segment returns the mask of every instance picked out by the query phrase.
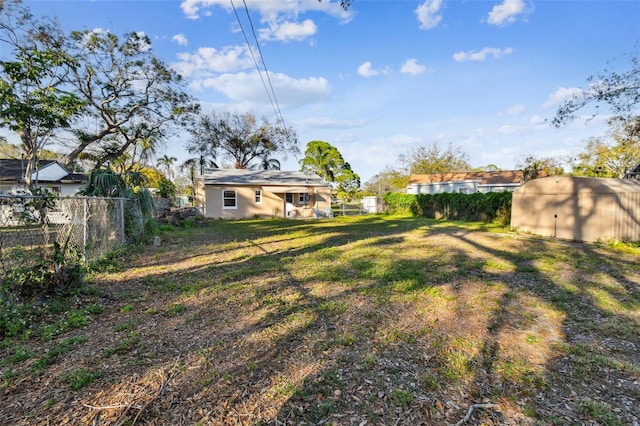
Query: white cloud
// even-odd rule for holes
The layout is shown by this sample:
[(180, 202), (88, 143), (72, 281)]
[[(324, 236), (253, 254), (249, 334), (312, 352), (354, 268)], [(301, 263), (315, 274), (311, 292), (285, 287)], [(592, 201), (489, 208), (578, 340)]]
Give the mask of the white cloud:
[(102, 35), (109, 34), (110, 31), (107, 29), (105, 29), (98, 27), (96, 28), (95, 28), (83, 35), (82, 40), (80, 44), (84, 46), (85, 45), (90, 42), (93, 35)]
[(181, 33), (179, 34), (177, 34), (172, 37), (172, 41), (176, 42), (178, 45), (185, 46), (188, 44), (188, 41), (185, 35)]
[(317, 27), (313, 21), (308, 19), (300, 23), (292, 22), (274, 23), (270, 24), (268, 28), (258, 30), (261, 40), (276, 41), (288, 41), (292, 40), (297, 41), (301, 41), (313, 35), (317, 32)]
[(308, 128), (338, 129), (349, 129), (364, 127), (369, 121), (362, 119), (357, 120), (337, 119), (326, 117), (313, 117), (297, 120), (296, 121), (296, 125), (302, 126)]
[(368, 78), (374, 76), (389, 74), (390, 70), (388, 68), (380, 69), (373, 69), (371, 62), (367, 61), (360, 65), (357, 70), (358, 74), (363, 77)]
[(458, 62), (469, 61), (484, 61), (488, 56), (492, 56), (497, 59), (501, 58), (504, 56), (509, 55), (513, 53), (513, 49), (509, 47), (504, 49), (496, 48), (485, 48), (478, 52), (474, 51), (468, 51), (466, 52), (462, 51), (454, 54), (453, 56), (454, 60)]
[(519, 14), (530, 13), (523, 0), (504, 0), (501, 4), (495, 5), (488, 15), (488, 23), (494, 25), (501, 26), (515, 22)]
[(440, 12), (442, 5), (442, 0), (425, 0), (425, 2), (418, 6), (415, 12), (417, 16), (418, 20), (420, 24), (420, 29), (431, 29), (436, 27), (440, 23), (442, 19), (442, 15)]
[(143, 31), (137, 31), (135, 33), (138, 38), (137, 42), (137, 46), (141, 53), (142, 52), (146, 52), (150, 50), (151, 50), (151, 44), (148, 40), (147, 36), (146, 35)]
[(229, 8), (229, 4), (227, 2), (223, 2), (219, 0), (183, 0), (180, 6), (187, 18), (192, 19), (198, 19), (201, 14), (205, 14), (201, 10), (215, 5), (219, 5), (225, 8)]
[(368, 61), (359, 66), (357, 71), (359, 75), (366, 78), (377, 75), (380, 73), (377, 71), (372, 69), (372, 64)]
[[(284, 74), (270, 72), (269, 77), (279, 103), (282, 108), (311, 103), (327, 97), (331, 92), (331, 87), (328, 81), (321, 77), (312, 77), (304, 79), (295, 79)], [(224, 94), (233, 101), (260, 104), (269, 102), (261, 77), (257, 71), (251, 73), (223, 74), (213, 77), (200, 80), (196, 82), (197, 87), (213, 89)]]
[(400, 72), (405, 74), (416, 75), (422, 74), (427, 71), (427, 67), (418, 63), (417, 59), (411, 59), (407, 60), (401, 67)]
[(227, 46), (220, 50), (210, 47), (201, 47), (194, 53), (178, 53), (179, 62), (173, 64), (173, 68), (182, 75), (187, 77), (204, 72), (231, 72), (254, 67), (254, 63), (247, 46)]
[[(349, 21), (353, 16), (352, 12), (343, 10), (339, 2), (333, 1), (301, 0), (246, 0), (246, 6), (252, 11), (256, 11), (260, 14), (262, 22), (277, 22), (285, 16), (293, 19), (302, 13), (310, 11), (319, 11), (338, 18), (345, 22)], [(192, 19), (198, 19), (202, 16), (211, 15), (211, 9), (217, 6), (227, 11), (231, 10), (231, 3), (227, 0), (183, 0), (180, 7), (187, 18)]]
[(527, 109), (526, 105), (522, 104), (516, 104), (509, 107), (504, 111), (504, 115), (513, 116), (518, 116), (523, 114)]
[(535, 115), (530, 119), (529, 124), (530, 124), (534, 126), (538, 126), (547, 122), (547, 121), (544, 117), (537, 115)]
[(573, 98), (581, 96), (583, 94), (583, 90), (579, 88), (569, 88), (559, 87), (554, 93), (550, 94), (547, 101), (543, 105), (544, 108), (552, 108), (558, 106), (564, 102)]
[(505, 135), (513, 135), (517, 134), (522, 130), (518, 128), (518, 127), (510, 125), (504, 125), (495, 130), (498, 134)]

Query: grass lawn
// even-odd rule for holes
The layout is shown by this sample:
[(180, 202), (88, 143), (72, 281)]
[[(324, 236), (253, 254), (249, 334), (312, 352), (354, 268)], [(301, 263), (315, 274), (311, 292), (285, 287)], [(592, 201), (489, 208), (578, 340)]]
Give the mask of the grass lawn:
[(2, 313), (30, 321), (5, 334), (0, 347), (0, 424), (188, 425), (233, 424), (296, 425), (448, 425), (452, 424), (515, 425), (561, 424), (632, 425), (640, 421), (640, 251), (636, 246), (582, 244), (521, 235), (493, 225), (374, 215), (309, 221), (266, 220), (218, 221), (185, 229), (163, 229), (161, 245), (134, 248), (109, 261), (91, 275), (89, 288), (65, 300), (53, 299), (26, 312)]

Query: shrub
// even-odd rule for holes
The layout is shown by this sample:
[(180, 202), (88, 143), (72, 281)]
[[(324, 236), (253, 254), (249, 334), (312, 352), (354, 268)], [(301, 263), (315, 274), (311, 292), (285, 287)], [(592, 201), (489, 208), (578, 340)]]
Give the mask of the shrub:
[(384, 198), (385, 202), (388, 206), (391, 213), (404, 214), (434, 218), (465, 220), (473, 220), (496, 221), (507, 226), (510, 220), (512, 193), (507, 191), (499, 192), (466, 194), (454, 193), (424, 194), (411, 194), (387, 193)]

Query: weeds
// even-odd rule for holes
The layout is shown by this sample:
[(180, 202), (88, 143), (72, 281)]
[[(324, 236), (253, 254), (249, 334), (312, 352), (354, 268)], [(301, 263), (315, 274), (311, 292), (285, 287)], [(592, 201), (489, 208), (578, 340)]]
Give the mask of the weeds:
[(124, 354), (131, 351), (136, 347), (141, 344), (142, 340), (139, 332), (135, 331), (130, 331), (126, 337), (121, 339), (117, 346), (110, 348), (104, 349), (103, 354), (103, 358), (108, 358), (115, 354)]
[(77, 391), (87, 386), (97, 379), (103, 376), (102, 371), (97, 371), (86, 369), (79, 369), (70, 372), (65, 375), (64, 379), (68, 383), (70, 388), (74, 391)]
[(37, 374), (41, 374), (53, 364), (59, 356), (69, 353), (72, 350), (77, 346), (87, 341), (87, 338), (82, 336), (74, 336), (63, 340), (63, 341), (50, 348), (46, 348), (44, 354), (35, 362), (31, 365), (31, 371)]
[(49, 341), (54, 337), (68, 331), (82, 327), (90, 322), (90, 318), (87, 310), (75, 310), (68, 313), (66, 317), (56, 323), (44, 326), (41, 331), (40, 336), (43, 341)]
[(582, 413), (589, 417), (589, 418), (598, 422), (606, 426), (623, 426), (625, 423), (612, 411), (610, 406), (602, 402), (589, 400), (586, 399), (578, 402), (578, 406)]
[[(464, 416), (464, 407), (487, 398), (501, 406), (494, 419), (488, 410), (474, 412), (474, 421), (494, 424), (499, 419), (561, 424), (571, 421), (607, 425), (629, 424), (638, 409), (626, 405), (635, 395), (629, 385), (639, 376), (637, 354), (628, 348), (636, 341), (639, 298), (632, 290), (640, 272), (636, 259), (581, 245), (486, 234), (492, 226), (383, 216), (308, 222), (269, 220), (213, 222), (205, 228), (165, 230), (177, 248), (136, 253), (138, 267), (128, 266), (127, 256), (117, 257), (125, 269), (107, 267), (95, 276), (97, 292), (70, 298), (52, 298), (35, 308), (22, 311), (14, 304), (15, 315), (0, 313), (0, 325), (6, 334), (0, 346), (3, 386), (15, 386), (4, 395), (16, 407), (18, 385), (43, 384), (42, 372), (64, 381), (55, 395), (58, 405), (48, 413), (60, 412), (73, 389), (99, 388), (106, 401), (131, 381), (133, 366), (141, 384), (168, 379), (166, 370), (156, 368), (180, 359), (189, 370), (170, 383), (171, 391), (211, 405), (197, 415), (174, 404), (170, 409), (194, 425), (210, 412), (221, 413), (220, 422), (258, 424), (272, 422), (274, 413), (291, 424), (396, 423), (400, 417), (405, 424), (454, 424)], [(89, 325), (100, 334), (101, 345), (90, 346), (63, 334)], [(96, 351), (109, 368), (108, 381), (97, 367), (69, 366), (64, 355), (73, 350), (73, 359), (94, 360)], [(161, 422), (162, 403), (145, 413), (145, 421)], [(38, 416), (51, 395), (40, 385)], [(102, 324), (91, 317), (106, 312), (109, 320)], [(590, 395), (585, 386), (603, 391)], [(159, 344), (177, 341), (170, 349)], [(621, 395), (611, 398), (609, 388)], [(256, 411), (243, 411), (254, 403)], [(118, 283), (107, 289), (102, 283)], [(80, 416), (71, 410), (72, 421)]]

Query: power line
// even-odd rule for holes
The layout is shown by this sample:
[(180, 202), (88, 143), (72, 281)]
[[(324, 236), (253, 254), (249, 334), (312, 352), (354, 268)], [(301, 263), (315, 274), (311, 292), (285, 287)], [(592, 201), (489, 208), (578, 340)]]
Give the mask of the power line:
[(262, 64), (267, 77), (267, 81), (263, 78), (262, 72), (258, 63), (239, 16), (233, 0), (230, 0), (235, 15), (252, 58), (261, 79), (263, 85), (267, 93), (267, 95), (277, 117), (282, 123), (283, 127), (286, 129), (285, 121), (280, 109), (264, 58), (264, 56), (262, 52), (256, 35), (254, 26), (249, 13), (245, 0), (243, 2), (250, 25), (253, 37), (256, 43), (257, 48), (260, 55)]

